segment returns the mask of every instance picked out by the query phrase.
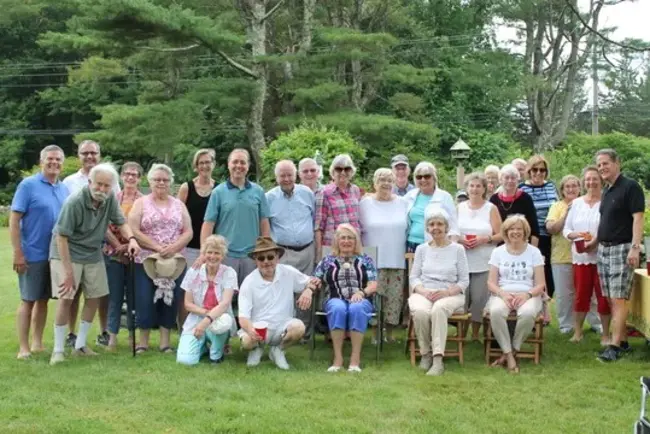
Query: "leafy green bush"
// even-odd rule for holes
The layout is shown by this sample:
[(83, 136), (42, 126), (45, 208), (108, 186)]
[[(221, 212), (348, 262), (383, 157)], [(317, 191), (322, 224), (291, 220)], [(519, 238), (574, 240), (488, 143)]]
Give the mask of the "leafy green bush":
[(0, 214), (0, 228), (4, 228), (9, 226), (9, 211), (1, 211)]
[(274, 168), (277, 162), (285, 159), (292, 160), (297, 164), (301, 159), (309, 157), (313, 159), (315, 154), (318, 150), (323, 159), (323, 176), (326, 181), (329, 176), (328, 171), (329, 165), (334, 157), (339, 154), (345, 153), (349, 154), (358, 168), (364, 164), (366, 152), (352, 137), (349, 133), (314, 125), (304, 124), (286, 133), (283, 133), (263, 150), (261, 155), (262, 175), (262, 183), (266, 188), (275, 184)]

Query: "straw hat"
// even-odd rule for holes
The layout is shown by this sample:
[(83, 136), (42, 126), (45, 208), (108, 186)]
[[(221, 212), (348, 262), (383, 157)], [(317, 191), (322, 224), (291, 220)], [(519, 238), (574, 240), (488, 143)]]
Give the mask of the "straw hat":
[(254, 250), (249, 253), (249, 257), (254, 258), (257, 253), (265, 252), (270, 251), (277, 251), (279, 257), (282, 257), (285, 251), (285, 249), (279, 246), (269, 237), (261, 236), (257, 238), (256, 243)]
[(167, 278), (175, 281), (182, 273), (186, 266), (186, 260), (182, 254), (176, 254), (169, 258), (162, 258), (158, 252), (147, 257), (143, 262), (143, 268), (148, 277), (152, 279)]

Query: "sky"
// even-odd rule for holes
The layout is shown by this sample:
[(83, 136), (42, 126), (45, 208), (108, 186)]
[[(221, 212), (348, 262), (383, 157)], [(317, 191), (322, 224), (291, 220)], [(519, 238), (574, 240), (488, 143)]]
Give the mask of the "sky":
[[(617, 29), (612, 35), (612, 39), (619, 41), (628, 38), (638, 38), (650, 41), (650, 23), (648, 22), (650, 18), (650, 0), (637, 0), (634, 2), (627, 2), (612, 6), (605, 6), (601, 14), (602, 22), (601, 27), (617, 27)], [(589, 0), (580, 0), (579, 4), (585, 11), (589, 4)]]

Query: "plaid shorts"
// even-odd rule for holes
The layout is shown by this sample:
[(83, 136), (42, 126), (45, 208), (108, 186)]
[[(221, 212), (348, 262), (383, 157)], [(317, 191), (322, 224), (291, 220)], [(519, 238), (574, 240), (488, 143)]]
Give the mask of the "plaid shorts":
[(607, 298), (614, 299), (629, 299), (631, 290), (634, 273), (634, 269), (627, 264), (627, 256), (631, 247), (631, 242), (612, 246), (603, 246), (601, 243), (598, 247), (597, 260), (597, 267), (603, 295)]

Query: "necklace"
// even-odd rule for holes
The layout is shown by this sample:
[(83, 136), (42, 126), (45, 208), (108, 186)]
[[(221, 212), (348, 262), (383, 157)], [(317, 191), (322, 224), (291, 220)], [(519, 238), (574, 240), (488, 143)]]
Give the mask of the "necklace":
[(342, 263), (342, 268), (346, 270), (350, 269), (352, 265), (351, 264), (351, 258), (349, 257), (339, 257), (339, 258)]

